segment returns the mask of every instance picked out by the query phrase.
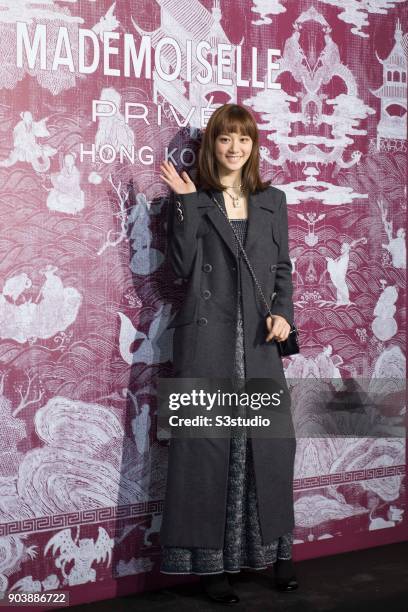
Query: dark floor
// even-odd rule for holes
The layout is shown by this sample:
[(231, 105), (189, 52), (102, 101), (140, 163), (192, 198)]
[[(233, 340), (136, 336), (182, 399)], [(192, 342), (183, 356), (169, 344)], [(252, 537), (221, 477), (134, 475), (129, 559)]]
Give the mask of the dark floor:
[(408, 542), (395, 544), (349, 553), (297, 562), (296, 567), (299, 589), (289, 593), (280, 593), (270, 587), (271, 570), (256, 572), (245, 571), (231, 576), (231, 581), (241, 601), (237, 604), (227, 606), (210, 601), (201, 593), (199, 583), (180, 586), (70, 608), (71, 612), (127, 612), (131, 611), (144, 612), (204, 612), (222, 609), (250, 612), (284, 611), (301, 612), (408, 612)]

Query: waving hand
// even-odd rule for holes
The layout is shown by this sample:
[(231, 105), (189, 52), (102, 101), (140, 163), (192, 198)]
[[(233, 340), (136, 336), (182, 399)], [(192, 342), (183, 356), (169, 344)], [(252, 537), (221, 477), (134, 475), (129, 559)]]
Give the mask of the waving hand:
[(182, 171), (180, 176), (171, 162), (163, 161), (160, 167), (162, 173), (160, 176), (169, 186), (175, 193), (180, 194), (186, 194), (193, 193), (197, 190), (193, 182), (190, 178), (186, 171)]

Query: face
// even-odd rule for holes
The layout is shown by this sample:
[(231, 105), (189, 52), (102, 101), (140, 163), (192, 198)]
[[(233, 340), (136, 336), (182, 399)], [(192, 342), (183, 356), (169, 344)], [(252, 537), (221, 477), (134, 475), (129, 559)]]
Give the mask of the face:
[(219, 169), (223, 169), (224, 173), (230, 173), (236, 171), (240, 171), (250, 156), (252, 150), (253, 142), (251, 138), (242, 134), (232, 132), (227, 134), (220, 134), (215, 141), (215, 155)]

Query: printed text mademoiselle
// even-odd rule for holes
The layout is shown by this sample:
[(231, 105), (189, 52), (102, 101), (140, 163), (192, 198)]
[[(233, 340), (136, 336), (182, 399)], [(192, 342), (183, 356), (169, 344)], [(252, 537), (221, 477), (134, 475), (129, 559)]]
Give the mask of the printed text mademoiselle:
[[(280, 49), (262, 49), (262, 53), (266, 53), (266, 81), (258, 79), (258, 48), (251, 47), (247, 79), (242, 76), (242, 47), (223, 43), (218, 44), (215, 50), (206, 40), (199, 41), (194, 48), (192, 40), (187, 40), (183, 49), (175, 38), (163, 37), (152, 50), (151, 37), (142, 36), (137, 46), (134, 36), (128, 33), (104, 32), (102, 41), (92, 30), (79, 28), (74, 46), (66, 26), (59, 26), (56, 40), (47, 35), (47, 24), (36, 24), (35, 29), (24, 22), (17, 22), (17, 33), (16, 56), (17, 67), (23, 68), (26, 63), (30, 70), (38, 69), (55, 71), (64, 66), (72, 73), (92, 74), (102, 67), (104, 76), (152, 79), (152, 64), (158, 76), (165, 81), (173, 81), (180, 77), (183, 64), (183, 53), (185, 57), (183, 80), (191, 83), (193, 59), (204, 67), (194, 78), (203, 85), (212, 82), (222, 85), (231, 85), (264, 89), (280, 89), (280, 84), (272, 81), (272, 70), (279, 70), (279, 64), (272, 61), (274, 56), (280, 56)], [(166, 72), (163, 67), (165, 53), (169, 51), (168, 46), (173, 50), (174, 62), (171, 73)], [(214, 68), (204, 56), (210, 52), (216, 52), (216, 60)]]

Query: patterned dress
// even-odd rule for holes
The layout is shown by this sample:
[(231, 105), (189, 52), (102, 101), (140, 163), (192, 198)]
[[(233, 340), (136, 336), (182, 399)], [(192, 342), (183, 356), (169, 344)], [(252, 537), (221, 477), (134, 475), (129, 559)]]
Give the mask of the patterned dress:
[[(246, 437), (245, 428), (241, 428), (238, 434), (232, 435), (230, 442), (230, 454), (225, 532), (223, 549), (170, 547), (162, 547), (162, 559), (160, 571), (167, 574), (214, 574), (223, 572), (236, 573), (242, 568), (249, 568), (257, 570), (265, 569), (278, 559), (291, 559), (293, 536), (292, 531), (284, 534), (267, 544), (262, 544), (257, 502), (251, 439)], [(239, 388), (238, 381), (245, 379), (244, 330), (243, 326), (241, 292), (239, 288), (237, 319), (237, 333), (234, 376), (235, 388)], [(232, 219), (232, 224), (244, 246), (248, 223), (247, 219)]]

